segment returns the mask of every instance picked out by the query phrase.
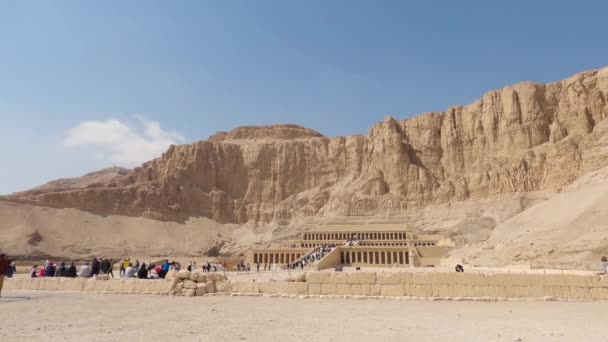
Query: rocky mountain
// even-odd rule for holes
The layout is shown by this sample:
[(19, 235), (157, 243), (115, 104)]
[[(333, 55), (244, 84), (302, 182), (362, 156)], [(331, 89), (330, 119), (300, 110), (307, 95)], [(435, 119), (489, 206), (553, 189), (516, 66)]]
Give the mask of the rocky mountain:
[(172, 146), (161, 156), (131, 171), (120, 171), (117, 175), (81, 186), (59, 183), (8, 196), (8, 201), (59, 208), (75, 208), (93, 213), (141, 216), (158, 220), (183, 222), (192, 217), (208, 218), (221, 223), (287, 223), (294, 219), (308, 217), (397, 215), (412, 209), (435, 204), (490, 198), (501, 194), (542, 190), (558, 191), (584, 174), (608, 166), (608, 67), (602, 69), (583, 72), (558, 82), (546, 84), (522, 83), (490, 91), (469, 105), (449, 107), (446, 111), (426, 113), (402, 120), (387, 117), (370, 128), (368, 134), (327, 138), (315, 131), (294, 125), (281, 125), (237, 128), (229, 132), (218, 132), (206, 140), (186, 145)]

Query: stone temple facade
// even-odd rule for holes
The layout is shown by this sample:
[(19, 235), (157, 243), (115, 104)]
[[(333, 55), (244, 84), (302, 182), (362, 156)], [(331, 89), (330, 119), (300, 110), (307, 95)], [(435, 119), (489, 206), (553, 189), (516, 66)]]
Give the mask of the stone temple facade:
[[(297, 264), (305, 260), (307, 267), (313, 267), (319, 270), (341, 266), (354, 267), (402, 267), (437, 266), (440, 261), (454, 245), (453, 241), (444, 235), (434, 234), (416, 234), (405, 225), (377, 224), (371, 225), (325, 225), (303, 233), (298, 240), (293, 240), (276, 247), (253, 249), (250, 254), (248, 259), (255, 264), (267, 264), (290, 265)], [(314, 254), (315, 258), (311, 259)]]

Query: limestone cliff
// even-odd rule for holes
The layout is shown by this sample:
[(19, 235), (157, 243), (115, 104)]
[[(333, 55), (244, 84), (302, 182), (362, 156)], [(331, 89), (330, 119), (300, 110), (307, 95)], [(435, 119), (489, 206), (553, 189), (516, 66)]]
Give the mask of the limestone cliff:
[(551, 189), (557, 190), (575, 180), (579, 175), (608, 165), (608, 74), (607, 68), (577, 74), (562, 81), (548, 84), (522, 83), (487, 92), (482, 98), (469, 105), (449, 107), (445, 112), (426, 113), (400, 121), (389, 117), (371, 127), (367, 135), (326, 138), (317, 132), (294, 125), (237, 128), (230, 132), (219, 132), (208, 140), (186, 145), (172, 146), (162, 156), (120, 176), (82, 188), (43, 188), (10, 196), (9, 200), (55, 207), (75, 208), (97, 213), (142, 216), (163, 220), (183, 221), (189, 217), (206, 217), (220, 222), (241, 223), (252, 221), (263, 223), (274, 222), (282, 223), (301, 216), (353, 216), (398, 214), (409, 208), (430, 204), (489, 197), (503, 193)]

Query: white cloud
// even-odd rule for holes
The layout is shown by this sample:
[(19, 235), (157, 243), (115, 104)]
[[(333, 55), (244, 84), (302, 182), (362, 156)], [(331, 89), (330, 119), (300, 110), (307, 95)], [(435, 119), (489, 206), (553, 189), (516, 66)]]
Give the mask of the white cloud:
[[(64, 141), (64, 145), (69, 147), (76, 146), (91, 146), (100, 147), (105, 151), (109, 151), (109, 158), (112, 162), (126, 166), (133, 166), (160, 156), (172, 144), (176, 144), (184, 141), (184, 137), (173, 131), (167, 131), (163, 130), (158, 122), (145, 120), (144, 118), (138, 117), (142, 127), (141, 133), (132, 129), (126, 124), (116, 119), (112, 119), (105, 121), (85, 121), (70, 129), (67, 136)], [(99, 152), (95, 155), (106, 155)]]

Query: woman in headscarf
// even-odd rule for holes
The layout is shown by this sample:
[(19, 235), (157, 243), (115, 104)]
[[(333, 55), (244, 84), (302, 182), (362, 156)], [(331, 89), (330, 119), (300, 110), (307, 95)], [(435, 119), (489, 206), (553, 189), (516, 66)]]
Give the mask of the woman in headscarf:
[(137, 275), (139, 279), (147, 279), (148, 277), (148, 271), (145, 263), (142, 263), (138, 271)]

